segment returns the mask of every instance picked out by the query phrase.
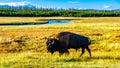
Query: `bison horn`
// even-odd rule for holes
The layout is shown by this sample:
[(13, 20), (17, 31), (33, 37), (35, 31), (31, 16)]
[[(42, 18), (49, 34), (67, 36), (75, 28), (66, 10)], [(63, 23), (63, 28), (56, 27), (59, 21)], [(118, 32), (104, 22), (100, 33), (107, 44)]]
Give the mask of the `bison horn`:
[(51, 44), (54, 44), (54, 40), (53, 40)]

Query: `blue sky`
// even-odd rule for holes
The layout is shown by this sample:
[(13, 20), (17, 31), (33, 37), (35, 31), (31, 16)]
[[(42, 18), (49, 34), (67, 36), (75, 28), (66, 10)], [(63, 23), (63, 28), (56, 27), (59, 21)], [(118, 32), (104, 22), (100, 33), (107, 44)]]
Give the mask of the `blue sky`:
[(105, 10), (110, 9), (119, 9), (120, 7), (120, 0), (0, 0), (0, 5), (10, 5), (14, 6), (25, 5), (30, 4), (34, 5), (38, 7), (49, 8), (70, 8), (85, 9), (107, 9)]

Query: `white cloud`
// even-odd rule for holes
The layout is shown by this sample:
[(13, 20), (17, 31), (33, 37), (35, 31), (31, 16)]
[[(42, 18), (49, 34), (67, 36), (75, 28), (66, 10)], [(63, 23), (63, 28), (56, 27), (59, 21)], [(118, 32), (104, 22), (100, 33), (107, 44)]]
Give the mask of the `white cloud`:
[(110, 6), (108, 5), (104, 5), (105, 10), (106, 9), (110, 8)]
[(81, 9), (83, 8), (79, 8), (77, 9)]
[(68, 3), (74, 3), (75, 4), (80, 2), (77, 1), (68, 1)]
[(2, 3), (4, 2), (0, 3), (0, 5), (4, 5), (15, 6), (22, 6), (30, 3), (26, 1), (23, 1), (19, 2), (6, 2)]

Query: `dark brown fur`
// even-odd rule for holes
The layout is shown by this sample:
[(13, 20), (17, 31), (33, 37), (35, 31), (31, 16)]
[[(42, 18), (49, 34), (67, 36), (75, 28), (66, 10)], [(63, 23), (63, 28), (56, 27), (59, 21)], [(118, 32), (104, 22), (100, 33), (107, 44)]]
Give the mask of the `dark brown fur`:
[[(69, 53), (68, 50), (69, 48), (73, 48), (77, 50), (77, 49), (82, 48), (82, 52), (80, 56), (82, 56), (86, 48), (89, 53), (91, 57), (91, 53), (89, 47), (88, 47), (91, 43), (88, 37), (87, 37), (73, 33), (69, 32), (60, 32), (58, 35), (58, 40), (56, 39), (57, 40), (53, 39), (50, 40), (52, 41), (47, 44), (48, 45), (50, 46), (47, 46), (47, 50), (49, 51), (53, 51), (51, 52), (54, 53), (54, 51), (59, 51), (59, 53), (65, 53), (65, 52)], [(50, 44), (53, 42), (54, 42), (54, 44)]]

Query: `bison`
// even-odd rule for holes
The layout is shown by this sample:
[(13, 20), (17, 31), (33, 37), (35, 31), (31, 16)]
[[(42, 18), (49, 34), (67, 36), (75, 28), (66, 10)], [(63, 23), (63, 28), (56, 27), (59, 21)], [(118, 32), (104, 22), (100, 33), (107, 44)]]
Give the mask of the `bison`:
[(76, 49), (76, 51), (80, 48), (82, 48), (82, 52), (80, 56), (80, 58), (83, 54), (86, 48), (87, 50), (88, 51), (90, 56), (91, 56), (91, 52), (89, 46), (91, 43), (90, 39), (87, 37), (80, 35), (70, 32), (60, 32), (57, 37), (58, 37), (58, 39), (52, 38), (48, 38), (46, 43), (48, 52), (52, 53), (52, 54), (56, 51), (57, 51), (62, 54), (65, 53), (69, 53), (68, 49), (72, 48), (75, 49)]

